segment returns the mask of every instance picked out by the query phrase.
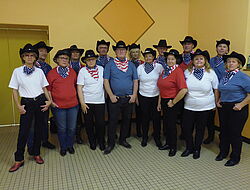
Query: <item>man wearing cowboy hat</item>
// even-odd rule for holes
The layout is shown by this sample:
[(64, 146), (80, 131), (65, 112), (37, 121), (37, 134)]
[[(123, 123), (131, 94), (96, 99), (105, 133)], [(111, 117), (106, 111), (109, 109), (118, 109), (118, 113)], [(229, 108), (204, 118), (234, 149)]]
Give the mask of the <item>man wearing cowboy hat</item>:
[[(48, 73), (52, 68), (47, 62), (46, 64), (46, 59), (48, 55), (48, 54), (53, 48), (54, 47), (47, 46), (45, 42), (43, 41), (39, 41), (41, 42), (36, 43), (33, 47), (37, 49), (39, 53), (38, 59), (35, 64), (36, 67), (42, 69), (42, 70), (44, 73), (46, 77)], [(49, 138), (48, 121), (49, 115), (49, 111), (48, 109), (45, 113), (44, 126), (42, 132), (42, 146), (49, 149), (54, 149), (55, 147), (56, 146), (51, 143), (50, 143), (48, 139)], [(34, 125), (35, 121), (33, 121), (32, 128), (31, 128), (27, 144), (29, 154), (32, 155), (33, 153), (33, 149), (32, 144), (33, 146), (34, 130)]]
[(110, 42), (106, 42), (105, 40), (100, 40), (102, 41), (97, 41), (96, 48), (96, 50), (99, 54), (99, 56), (98, 56), (96, 64), (105, 68), (106, 65), (109, 61), (110, 60), (114, 59), (107, 54), (109, 50)]
[(165, 39), (161, 39), (158, 44), (159, 45), (153, 45), (153, 47), (157, 49), (158, 52), (158, 56), (156, 60), (159, 64), (160, 63), (165, 69), (166, 64), (165, 55), (164, 57), (164, 52), (167, 52), (168, 49), (172, 47), (172, 46), (167, 45), (167, 41)]
[(182, 57), (183, 55), (183, 61), (180, 65), (180, 68), (184, 71), (186, 70), (188, 66), (191, 62), (191, 54), (195, 53), (194, 52), (194, 49), (197, 45), (197, 41), (193, 39), (194, 38), (190, 36), (186, 36), (184, 40), (180, 42), (183, 47), (183, 52)]
[(106, 66), (104, 72), (104, 85), (107, 92), (110, 98), (109, 108), (110, 110), (110, 117), (108, 131), (108, 147), (105, 149), (104, 154), (109, 154), (113, 149), (115, 145), (115, 138), (116, 130), (118, 122), (120, 112), (122, 116), (122, 124), (120, 130), (119, 144), (127, 148), (131, 148), (131, 145), (126, 141), (126, 137), (128, 133), (129, 126), (131, 115), (132, 107), (132, 103), (134, 103), (137, 96), (138, 84), (138, 78), (137, 71), (135, 65), (126, 58), (126, 55), (128, 47), (123, 41), (118, 41), (115, 47), (113, 45), (113, 50), (115, 51), (116, 57), (114, 60), (110, 60)]

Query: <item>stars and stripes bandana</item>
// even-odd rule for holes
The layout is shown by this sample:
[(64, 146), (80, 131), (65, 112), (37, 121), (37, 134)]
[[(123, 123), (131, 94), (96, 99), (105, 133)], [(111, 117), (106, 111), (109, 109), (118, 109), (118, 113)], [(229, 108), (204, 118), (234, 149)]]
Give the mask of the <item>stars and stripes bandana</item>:
[(146, 63), (145, 61), (144, 68), (145, 71), (148, 75), (152, 70), (153, 72), (154, 67), (154, 63)]
[(131, 60), (131, 61), (136, 67), (136, 68), (140, 65), (144, 63), (143, 61), (138, 59), (139, 60)]
[(163, 79), (167, 78), (167, 77), (180, 65), (176, 64), (175, 65), (170, 67), (171, 66), (166, 65), (168, 66), (164, 69), (162, 76)]
[(190, 63), (191, 59), (191, 54), (189, 53), (184, 53), (183, 56), (183, 60), (186, 65), (188, 65)]
[(226, 85), (229, 81), (230, 80), (231, 80), (234, 75), (240, 70), (237, 69), (233, 71), (228, 71), (227, 69), (226, 74), (223, 78), (223, 85)]
[(92, 77), (96, 80), (100, 79), (99, 78), (99, 76), (98, 67), (96, 66), (93, 68), (89, 68), (87, 65), (86, 67), (86, 71), (87, 70), (89, 74), (90, 72), (91, 77)]
[(107, 56), (100, 56), (99, 55), (98, 60), (101, 64), (101, 66), (105, 67), (105, 65), (109, 62), (110, 58), (110, 57), (106, 55)]
[(215, 65), (216, 63), (215, 67), (218, 67), (222, 62), (223, 64), (223, 58), (218, 56), (216, 56), (216, 61)]
[(70, 67), (73, 68), (76, 73), (78, 73), (80, 71), (81, 67), (81, 63), (79, 62), (70, 62)]
[(58, 66), (57, 69), (58, 74), (62, 77), (65, 78), (67, 78), (69, 75), (69, 68), (68, 67), (64, 67)]
[(26, 75), (30, 75), (34, 72), (35, 68), (36, 67), (31, 67), (33, 68), (28, 67), (25, 65), (23, 69), (23, 71)]
[(115, 58), (114, 61), (118, 69), (123, 72), (126, 72), (128, 68), (128, 61), (126, 57), (125, 61), (121, 61), (117, 58)]
[(193, 75), (199, 80), (201, 80), (203, 78), (205, 69), (204, 67), (202, 68), (193, 68)]

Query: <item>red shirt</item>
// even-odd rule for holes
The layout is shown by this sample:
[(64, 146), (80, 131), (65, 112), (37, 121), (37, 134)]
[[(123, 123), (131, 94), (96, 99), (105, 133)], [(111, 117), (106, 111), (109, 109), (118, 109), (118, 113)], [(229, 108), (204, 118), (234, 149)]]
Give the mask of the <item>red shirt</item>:
[(184, 72), (192, 62), (191, 60), (189, 64), (185, 64), (183, 61), (179, 66), (183, 71)]
[(186, 82), (184, 76), (184, 74), (182, 70), (179, 65), (168, 77), (167, 77), (163, 79), (161, 74), (161, 76), (160, 76), (157, 84), (160, 91), (160, 96), (163, 98), (175, 98), (179, 91), (184, 88), (187, 88)]
[(68, 77), (64, 78), (59, 75), (57, 71), (57, 67), (56, 67), (50, 71), (47, 76), (47, 79), (49, 83), (49, 85), (47, 88), (51, 93), (53, 101), (54, 102), (60, 107), (58, 108), (65, 108), (63, 109), (74, 107), (79, 104), (78, 103), (76, 87), (77, 76), (75, 72), (72, 68), (70, 68), (69, 75)]

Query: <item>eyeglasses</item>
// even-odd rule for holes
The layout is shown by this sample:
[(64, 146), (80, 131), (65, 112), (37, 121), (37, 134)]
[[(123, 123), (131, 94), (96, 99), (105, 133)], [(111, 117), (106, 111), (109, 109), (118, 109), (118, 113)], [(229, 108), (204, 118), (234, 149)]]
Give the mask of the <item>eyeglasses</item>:
[(68, 61), (70, 59), (67, 57), (57, 57), (60, 59)]

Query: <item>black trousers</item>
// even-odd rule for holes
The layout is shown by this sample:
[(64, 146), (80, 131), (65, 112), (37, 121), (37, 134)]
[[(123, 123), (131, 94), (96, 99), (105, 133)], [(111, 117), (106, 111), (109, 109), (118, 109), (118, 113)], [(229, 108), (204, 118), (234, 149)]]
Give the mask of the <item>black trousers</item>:
[(153, 97), (146, 97), (139, 94), (139, 103), (141, 108), (142, 116), (142, 138), (145, 140), (149, 139), (148, 138), (149, 125), (151, 117), (152, 117), (153, 121), (153, 127), (154, 133), (153, 131), (155, 141), (159, 141), (160, 140), (161, 124), (160, 117), (161, 112), (157, 111), (157, 108), (159, 96)]
[[(186, 144), (186, 149), (200, 151), (202, 142), (203, 141), (205, 128), (207, 122), (208, 116), (211, 111), (212, 110), (202, 111), (193, 111), (185, 109), (184, 108), (183, 119), (183, 130), (185, 138)], [(195, 128), (195, 138), (193, 142), (193, 132)]]
[(108, 144), (109, 146), (113, 146), (115, 145), (115, 141), (116, 129), (118, 124), (118, 120), (121, 113), (122, 119), (122, 123), (120, 129), (120, 134), (119, 141), (125, 141), (128, 133), (130, 120), (131, 119), (132, 105), (134, 105), (129, 103), (130, 97), (120, 97), (116, 103), (109, 102), (109, 108), (110, 114), (109, 118), (110, 118), (108, 129)]
[(213, 110), (210, 112), (209, 113), (207, 121), (207, 125), (205, 126), (207, 126), (208, 134), (208, 138), (214, 139), (215, 130), (214, 123), (215, 116), (216, 110)]
[(87, 114), (84, 114), (85, 124), (86, 130), (90, 144), (96, 144), (97, 141), (100, 144), (104, 144), (105, 142), (105, 138), (104, 140), (105, 134), (105, 104), (87, 104), (89, 108), (87, 111)]
[(229, 152), (231, 144), (232, 150), (230, 157), (232, 159), (235, 161), (240, 161), (240, 157), (242, 148), (242, 139), (241, 134), (248, 117), (248, 105), (244, 107), (239, 111), (237, 111), (233, 110), (233, 108), (236, 103), (222, 103), (221, 116), (221, 125), (220, 138), (220, 142), (219, 146), (220, 148), (220, 152), (223, 156), (227, 156)]
[(179, 102), (172, 107), (168, 107), (167, 103), (172, 99), (169, 98), (162, 98), (161, 100), (161, 104), (163, 112), (163, 127), (165, 128), (164, 131), (165, 132), (164, 134), (166, 138), (166, 144), (168, 144), (172, 150), (177, 148), (177, 131), (176, 124), (180, 108), (181, 104), (180, 102)]
[(35, 99), (29, 98), (21, 98), (21, 105), (25, 105), (25, 107), (26, 113), (21, 115), (20, 117), (20, 121), (19, 132), (18, 137), (17, 150), (15, 153), (15, 161), (20, 161), (24, 160), (24, 156), (25, 148), (29, 135), (30, 129), (32, 125), (33, 118), (35, 118), (34, 132), (33, 145), (34, 156), (40, 155), (41, 140), (42, 136), (42, 132), (44, 125), (44, 121), (45, 113), (41, 111), (41, 105), (45, 105), (46, 98), (44, 94), (42, 94)]
[(77, 117), (76, 132), (76, 137), (80, 137), (82, 127), (83, 129), (84, 127), (82, 115), (82, 111), (81, 108), (79, 108)]

